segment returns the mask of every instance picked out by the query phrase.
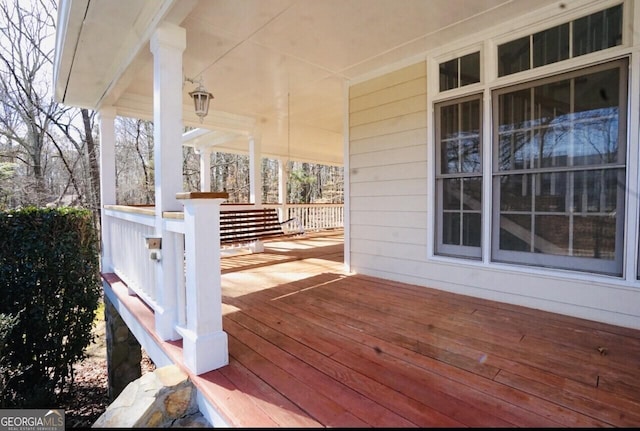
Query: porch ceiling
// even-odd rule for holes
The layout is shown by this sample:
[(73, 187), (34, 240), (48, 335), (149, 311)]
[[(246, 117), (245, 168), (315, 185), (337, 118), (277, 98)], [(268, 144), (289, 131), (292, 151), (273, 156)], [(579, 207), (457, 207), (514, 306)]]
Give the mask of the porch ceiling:
[[(206, 87), (215, 97), (210, 114), (204, 121), (203, 127), (233, 132), (249, 124), (261, 134), (263, 154), (340, 164), (343, 154), (344, 84), (411, 58), (418, 60), (432, 49), (466, 35), (469, 31), (508, 22), (531, 10), (559, 2), (550, 0), (181, 0), (60, 0), (55, 75), (56, 98), (66, 104), (98, 109), (102, 106), (114, 105), (119, 115), (152, 119), (153, 75), (149, 39), (155, 27), (166, 20), (186, 28), (187, 46), (184, 55), (184, 73), (190, 77), (202, 76)], [(194, 86), (186, 83), (183, 98), (185, 125), (200, 126), (188, 95)], [(246, 134), (239, 133), (240, 139), (221, 144), (239, 150), (246, 148)]]

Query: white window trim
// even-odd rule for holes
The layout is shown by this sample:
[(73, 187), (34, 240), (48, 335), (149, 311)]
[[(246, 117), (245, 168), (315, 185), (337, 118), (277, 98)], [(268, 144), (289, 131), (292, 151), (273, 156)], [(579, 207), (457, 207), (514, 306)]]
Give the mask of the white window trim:
[[(482, 259), (482, 234), (480, 239), (481, 243), (481, 247), (444, 244), (442, 227), (444, 222), (443, 196), (443, 192), (438, 184), (438, 178), (435, 178), (435, 211), (436, 216), (435, 227), (435, 248), (438, 255), (449, 255), (457, 258), (478, 259)], [(448, 106), (454, 105), (475, 100), (479, 101), (480, 113), (480, 131), (479, 135), (480, 141), (480, 173), (471, 176), (480, 178), (484, 186), (484, 172), (485, 170), (484, 151), (483, 109), (483, 93), (475, 93), (461, 98), (452, 99), (446, 101), (442, 101), (438, 103)], [(441, 158), (441, 150), (440, 145), (434, 145), (435, 149), (434, 162), (435, 176), (442, 175), (437, 172), (443, 168), (438, 169)], [(458, 176), (454, 175), (450, 178), (463, 178), (468, 177), (465, 173), (460, 172)], [(439, 125), (437, 121), (434, 121), (434, 133), (439, 132)], [(434, 118), (439, 118), (437, 110), (434, 110)], [(484, 190), (481, 190), (482, 194), (482, 203), (485, 199)], [(484, 218), (483, 208), (481, 208), (480, 217)], [(437, 136), (433, 142), (440, 143)], [(481, 226), (484, 224), (481, 219)]]
[[(427, 207), (427, 260), (439, 261), (493, 269), (581, 280), (601, 279), (605, 282), (627, 286), (640, 287), (639, 273), (640, 269), (640, 136), (640, 64), (640, 3), (629, 0), (588, 0), (583, 2), (569, 2), (564, 12), (558, 13), (558, 5), (554, 4), (524, 16), (508, 29), (498, 26), (465, 37), (458, 41), (443, 45), (426, 54), (427, 76), (427, 121), (429, 157), (427, 183), (428, 198)], [(635, 186), (638, 193), (627, 193), (625, 204), (625, 238), (622, 277), (603, 274), (495, 262), (491, 261), (492, 217), (492, 169), (486, 169), (491, 165), (492, 151), (483, 151), (483, 213), (491, 216), (483, 216), (482, 229), (482, 261), (476, 261), (435, 254), (436, 229), (435, 216), (436, 176), (434, 122), (434, 105), (439, 102), (476, 93), (483, 93), (483, 141), (486, 145), (493, 140), (493, 126), (491, 93), (495, 89), (558, 74), (625, 57), (629, 57), (626, 153), (627, 188)], [(623, 39), (621, 45), (502, 77), (497, 77), (497, 45), (597, 12), (623, 3)], [(481, 40), (480, 59), (481, 82), (456, 89), (439, 92), (439, 63), (478, 50), (478, 40)]]

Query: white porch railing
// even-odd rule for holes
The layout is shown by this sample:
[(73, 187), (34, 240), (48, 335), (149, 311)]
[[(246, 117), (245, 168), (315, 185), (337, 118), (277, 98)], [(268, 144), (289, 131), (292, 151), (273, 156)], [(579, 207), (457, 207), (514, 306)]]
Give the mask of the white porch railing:
[[(183, 357), (188, 368), (199, 374), (228, 364), (227, 339), (222, 327), (220, 259), (220, 210), (226, 194), (193, 192), (177, 194), (184, 207), (184, 212), (164, 212), (159, 220), (154, 207), (106, 205), (103, 214), (103, 272), (114, 272), (128, 287), (130, 293), (139, 296), (154, 312), (156, 334), (163, 340), (183, 339)], [(305, 230), (316, 230), (343, 227), (343, 204), (313, 204), (309, 205), (264, 205), (279, 208), (281, 221), (296, 217), (304, 226)], [(255, 207), (251, 205), (223, 205), (222, 210)], [(159, 240), (156, 249), (147, 247), (147, 238)]]
[(105, 207), (103, 220), (104, 228), (103, 233), (107, 238), (102, 239), (111, 243), (111, 254), (109, 258), (111, 269), (102, 269), (114, 273), (127, 284), (130, 292), (137, 295), (150, 307), (155, 310), (158, 308), (156, 289), (156, 273), (155, 262), (149, 258), (149, 252), (145, 244), (145, 237), (155, 235), (155, 216), (153, 208), (143, 207), (124, 207), (112, 205)]
[[(170, 212), (162, 214), (161, 223), (157, 222), (154, 208), (111, 205), (105, 206), (102, 219), (103, 227), (103, 272), (113, 272), (128, 286), (130, 293), (138, 296), (154, 311), (156, 332), (164, 340), (183, 339), (183, 354), (185, 365), (198, 375), (228, 364), (227, 334), (222, 330), (220, 262), (220, 247), (214, 247), (215, 242), (220, 243), (219, 230), (219, 212), (221, 202), (226, 198), (226, 194), (207, 193), (182, 193), (177, 196), (184, 204), (184, 212)], [(149, 237), (161, 239), (160, 249), (149, 249), (145, 240)]]
[(340, 228), (344, 228), (344, 204), (265, 204), (264, 207), (278, 209), (281, 222), (292, 218), (296, 218), (304, 228), (305, 231), (314, 231), (326, 229)]

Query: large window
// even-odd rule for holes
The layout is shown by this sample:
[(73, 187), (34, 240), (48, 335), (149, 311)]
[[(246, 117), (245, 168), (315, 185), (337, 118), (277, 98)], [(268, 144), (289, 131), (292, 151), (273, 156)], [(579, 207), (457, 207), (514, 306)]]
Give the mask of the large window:
[(437, 169), (436, 183), (437, 187), (437, 226), (438, 232), (436, 248), (438, 253), (465, 257), (479, 258), (481, 254), (482, 166), (481, 123), (481, 100), (479, 96), (475, 96), (436, 105)]
[(520, 263), (621, 275), (624, 219), (627, 61), (622, 60), (550, 78), (494, 91), (493, 100), (494, 143), (493, 148), (493, 217), (492, 258), (496, 261)]
[[(470, 259), (485, 259), (495, 262), (623, 276), (625, 241), (625, 205), (630, 194), (627, 188), (627, 122), (629, 58), (621, 55), (624, 49), (610, 50), (611, 59), (603, 60), (605, 54), (595, 57), (587, 54), (622, 46), (624, 4), (618, 4), (498, 45), (489, 71), (496, 71), (498, 76), (479, 79), (481, 56), (477, 53), (438, 63), (441, 100), (434, 103), (435, 185), (434, 254)], [(480, 85), (474, 86), (466, 95), (445, 99), (447, 90), (457, 89), (456, 95), (462, 94), (463, 86), (472, 82), (482, 83), (483, 92), (478, 95)], [(556, 63), (557, 72), (546, 66), (537, 78), (531, 78), (535, 69)], [(490, 97), (491, 112), (482, 111), (489, 102), (484, 97)], [(491, 137), (491, 142), (482, 142), (483, 135)], [(528, 72), (517, 82), (518, 72)], [(638, 256), (638, 276), (640, 280), (640, 250)]]

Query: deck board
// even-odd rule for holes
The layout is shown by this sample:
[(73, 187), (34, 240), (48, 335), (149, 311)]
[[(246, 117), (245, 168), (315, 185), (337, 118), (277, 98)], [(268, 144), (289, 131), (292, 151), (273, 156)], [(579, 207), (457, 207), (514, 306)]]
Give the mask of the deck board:
[(344, 273), (340, 231), (335, 235), (268, 242), (264, 253), (223, 257), (223, 326), (229, 337), (230, 365), (194, 378), (196, 385), (211, 399), (231, 426), (248, 427), (635, 427), (640, 426), (640, 331), (362, 275)]

